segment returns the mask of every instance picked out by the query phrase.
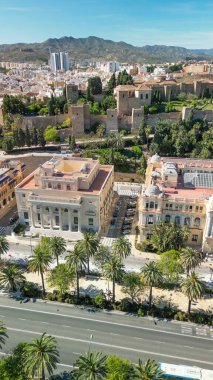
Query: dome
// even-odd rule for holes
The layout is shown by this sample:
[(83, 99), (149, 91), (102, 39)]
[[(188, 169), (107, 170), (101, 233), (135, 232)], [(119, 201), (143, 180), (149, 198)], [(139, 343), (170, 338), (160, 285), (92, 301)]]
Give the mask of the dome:
[(157, 196), (161, 194), (161, 192), (158, 186), (156, 185), (151, 184), (148, 186), (147, 187), (145, 191), (145, 195), (148, 196)]
[(154, 164), (152, 163), (156, 163), (160, 161), (160, 157), (157, 153), (151, 157), (150, 162), (150, 163)]
[(156, 171), (152, 171), (152, 172), (151, 176), (154, 177), (160, 178), (161, 177), (160, 173)]

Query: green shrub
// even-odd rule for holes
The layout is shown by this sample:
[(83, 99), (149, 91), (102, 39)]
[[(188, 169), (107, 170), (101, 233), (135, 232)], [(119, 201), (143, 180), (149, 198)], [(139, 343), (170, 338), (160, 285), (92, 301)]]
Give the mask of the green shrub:
[(174, 319), (180, 321), (187, 321), (188, 319), (188, 317), (186, 313), (181, 311), (179, 311), (174, 315)]
[(102, 293), (97, 294), (93, 299), (93, 302), (94, 306), (95, 306), (102, 309), (106, 308), (106, 306), (107, 304), (105, 295)]

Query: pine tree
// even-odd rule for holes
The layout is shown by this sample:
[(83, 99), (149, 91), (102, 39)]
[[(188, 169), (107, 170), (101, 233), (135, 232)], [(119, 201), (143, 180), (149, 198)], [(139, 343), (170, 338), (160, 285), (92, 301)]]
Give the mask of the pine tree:
[(38, 145), (42, 147), (45, 147), (46, 143), (44, 136), (44, 132), (42, 128), (39, 128), (38, 131)]
[(112, 74), (112, 75), (108, 82), (107, 87), (107, 94), (109, 95), (113, 95), (114, 91), (114, 89), (116, 86), (116, 79), (115, 74)]
[(31, 138), (32, 145), (33, 145), (37, 146), (38, 144), (38, 135), (36, 127), (34, 127), (32, 131)]
[(30, 131), (28, 126), (26, 126), (25, 133), (25, 142), (28, 147), (32, 146), (31, 145), (31, 136)]
[(21, 147), (25, 146), (25, 133), (23, 129), (22, 128), (18, 128), (18, 146)]
[(70, 135), (69, 138), (69, 149), (72, 151), (74, 151), (76, 147), (76, 143), (74, 135)]

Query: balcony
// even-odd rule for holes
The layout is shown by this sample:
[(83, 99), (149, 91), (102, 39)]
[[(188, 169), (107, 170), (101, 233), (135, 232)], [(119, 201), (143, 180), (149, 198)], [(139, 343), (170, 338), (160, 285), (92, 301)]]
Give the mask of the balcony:
[(81, 198), (75, 199), (54, 198), (54, 199), (50, 197), (43, 197), (41, 198), (40, 196), (31, 195), (28, 199), (29, 203), (37, 205), (50, 206), (56, 205), (59, 207), (68, 207), (72, 205), (76, 207), (81, 205)]

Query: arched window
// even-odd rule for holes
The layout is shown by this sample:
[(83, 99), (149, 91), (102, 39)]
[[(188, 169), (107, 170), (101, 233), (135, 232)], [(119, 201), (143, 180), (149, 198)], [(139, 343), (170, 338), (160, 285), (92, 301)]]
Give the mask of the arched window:
[(184, 225), (189, 226), (190, 226), (190, 218), (188, 217), (187, 216), (184, 220)]
[(175, 225), (180, 225), (180, 216), (175, 216)]
[(48, 188), (52, 188), (52, 185), (49, 181), (48, 186)]
[(60, 190), (61, 190), (61, 184), (57, 184), (57, 189)]
[(68, 210), (67, 207), (66, 209), (65, 207), (64, 212), (66, 212), (67, 214)]
[(171, 217), (170, 215), (165, 215), (165, 223), (170, 223)]
[(196, 217), (198, 218), (195, 218), (194, 223), (195, 228), (196, 227), (200, 227), (200, 218)]
[(67, 185), (67, 190), (71, 190), (71, 186), (69, 185)]
[(46, 207), (45, 210), (49, 212), (49, 207)]
[(151, 209), (154, 208), (154, 202), (150, 202), (150, 207)]
[(55, 208), (55, 212), (58, 212), (59, 211), (58, 208)]

